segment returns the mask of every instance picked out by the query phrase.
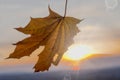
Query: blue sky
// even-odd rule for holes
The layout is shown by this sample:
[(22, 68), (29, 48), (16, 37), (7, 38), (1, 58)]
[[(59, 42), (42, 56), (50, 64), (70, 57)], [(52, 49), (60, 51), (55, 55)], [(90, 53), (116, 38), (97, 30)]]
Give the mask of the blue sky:
[[(88, 45), (95, 49), (94, 53), (120, 53), (120, 46), (119, 48), (120, 42), (120, 18), (120, 0), (67, 0), (69, 1), (68, 6), (67, 15), (75, 17), (79, 19), (84, 19), (78, 26), (81, 31), (74, 39), (76, 44)], [(0, 0), (0, 44), (0, 62), (4, 62), (4, 58), (7, 57), (14, 49), (16, 47), (11, 45), (11, 44), (21, 40), (27, 36), (13, 29), (21, 26), (23, 27), (27, 25), (30, 20), (30, 16), (35, 18), (38, 17), (44, 17), (48, 15), (48, 4), (50, 4), (52, 9), (62, 15), (64, 14), (64, 4), (65, 0)]]

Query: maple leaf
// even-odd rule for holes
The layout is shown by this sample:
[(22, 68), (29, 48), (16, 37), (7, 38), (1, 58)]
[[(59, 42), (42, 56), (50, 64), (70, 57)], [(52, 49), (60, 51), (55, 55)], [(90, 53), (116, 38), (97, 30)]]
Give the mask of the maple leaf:
[(8, 58), (18, 58), (18, 59), (22, 57), (31, 55), (31, 53), (41, 46), (45, 46), (44, 50), (38, 55), (39, 57), (38, 61), (35, 65), (34, 67), (35, 71), (36, 72), (48, 70), (51, 65), (51, 64), (58, 65), (63, 55), (67, 50), (70, 45), (73, 44), (74, 41), (73, 38), (79, 31), (79, 30), (76, 25), (77, 24), (82, 20), (77, 19), (72, 17), (64, 17), (60, 15), (53, 11), (49, 8), (49, 11), (50, 15), (46, 17), (42, 18), (31, 18), (31, 20), (29, 24), (25, 27), (24, 28), (20, 27), (15, 29), (25, 34), (27, 34), (31, 35), (31, 36), (15, 44), (16, 46), (16, 48), (13, 53), (12, 52)]

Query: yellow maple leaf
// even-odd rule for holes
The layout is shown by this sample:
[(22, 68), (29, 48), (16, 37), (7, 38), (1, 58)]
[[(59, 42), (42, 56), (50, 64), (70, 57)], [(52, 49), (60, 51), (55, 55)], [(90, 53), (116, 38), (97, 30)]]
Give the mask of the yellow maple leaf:
[(35, 72), (43, 71), (48, 70), (51, 65), (51, 64), (58, 65), (58, 64), (61, 59), (63, 55), (67, 50), (70, 45), (74, 42), (73, 39), (73, 38), (79, 31), (79, 30), (76, 25), (77, 24), (82, 20), (77, 19), (72, 17), (64, 17), (60, 15), (53, 11), (49, 8), (50, 15), (48, 17), (42, 18), (31, 18), (31, 20), (29, 24), (24, 28), (15, 28), (19, 31), (25, 34), (30, 34), (31, 36), (15, 44), (16, 46), (16, 48), (14, 52), (10, 54), (11, 55), (7, 58), (20, 58), (24, 56), (28, 56), (35, 50), (41, 46), (45, 46), (44, 50), (38, 55), (39, 57), (39, 59), (35, 66), (34, 65)]

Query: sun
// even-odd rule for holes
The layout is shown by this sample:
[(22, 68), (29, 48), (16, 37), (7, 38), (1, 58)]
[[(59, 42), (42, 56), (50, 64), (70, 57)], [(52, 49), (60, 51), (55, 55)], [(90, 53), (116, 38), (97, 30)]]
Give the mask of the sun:
[(64, 58), (64, 59), (71, 60), (75, 60), (73, 61), (77, 60), (75, 61), (81, 60), (91, 55), (92, 55), (92, 48), (86, 45), (81, 45), (75, 44), (69, 47), (67, 52), (65, 53)]

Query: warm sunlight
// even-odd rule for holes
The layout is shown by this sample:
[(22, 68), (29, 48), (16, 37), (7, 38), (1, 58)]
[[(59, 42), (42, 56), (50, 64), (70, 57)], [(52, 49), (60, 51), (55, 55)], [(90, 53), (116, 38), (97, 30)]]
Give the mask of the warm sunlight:
[(71, 46), (70, 46), (67, 52), (66, 53), (65, 52), (64, 59), (71, 60), (77, 60), (75, 61), (81, 60), (91, 55), (92, 51), (93, 51), (92, 48), (86, 45), (81, 45), (75, 44)]

